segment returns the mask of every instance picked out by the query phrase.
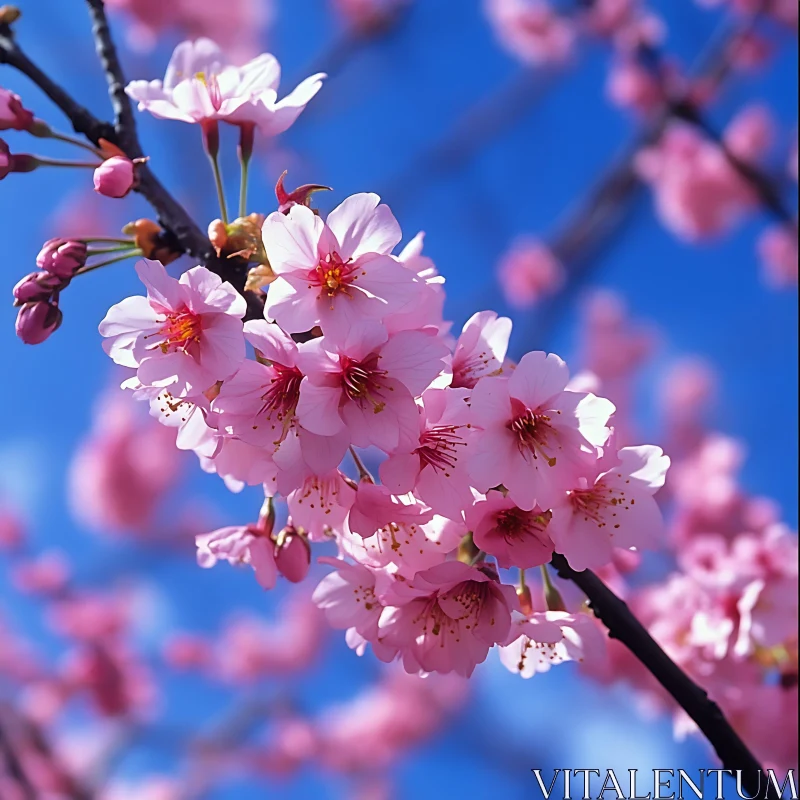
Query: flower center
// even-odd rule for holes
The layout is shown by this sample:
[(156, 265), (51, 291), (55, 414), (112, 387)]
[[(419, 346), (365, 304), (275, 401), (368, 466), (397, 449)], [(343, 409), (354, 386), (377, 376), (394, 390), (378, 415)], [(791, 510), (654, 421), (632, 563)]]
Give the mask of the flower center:
[(196, 72), (194, 78), (205, 87), (208, 93), (210, 100), (215, 111), (219, 111), (222, 105), (222, 95), (217, 76), (215, 74), (207, 75), (204, 71)]
[(420, 459), (422, 470), (427, 466), (431, 466), (436, 471), (440, 470), (444, 471), (446, 477), (450, 477), (449, 471), (456, 465), (458, 458), (458, 448), (467, 444), (457, 432), (461, 426), (434, 426), (423, 433), (420, 439), (420, 445), (415, 451)]
[(543, 449), (549, 446), (548, 440), (553, 438), (554, 432), (550, 422), (550, 417), (545, 414), (535, 412), (530, 409), (524, 408), (508, 425), (509, 430), (515, 435), (519, 450), (523, 453), (530, 453), (535, 460), (541, 455), (551, 467), (556, 465), (556, 457), (548, 456)]
[(495, 518), (497, 528), (507, 541), (532, 535), (538, 538), (545, 530), (550, 521), (552, 515), (550, 511), (526, 511), (516, 508), (499, 511)]
[(294, 366), (289, 367), (272, 362), (271, 366), (273, 373), (268, 386), (261, 396), (263, 402), (258, 415), (264, 415), (269, 419), (274, 415), (277, 422), (281, 424), (283, 430), (279, 438), (275, 443), (277, 445), (285, 439), (294, 419), (296, 407), (299, 400), (300, 386), (303, 376), (301, 372)]
[(356, 280), (355, 269), (350, 260), (345, 262), (337, 252), (333, 252), (319, 260), (318, 264), (311, 276), (312, 281), (323, 290), (319, 295), (325, 294), (332, 299), (340, 293), (349, 296), (348, 287)]
[(378, 413), (384, 409), (386, 403), (381, 397), (382, 379), (386, 377), (387, 372), (377, 369), (377, 356), (373, 355), (365, 361), (359, 362), (342, 356), (342, 382), (343, 388), (348, 398), (362, 404), (367, 401), (373, 405), (374, 413)]
[(165, 338), (156, 345), (164, 354), (181, 351), (188, 354), (189, 347), (199, 344), (202, 331), (202, 318), (184, 307), (175, 311), (166, 312), (166, 320), (157, 333)]
[(621, 489), (613, 490), (601, 480), (590, 488), (569, 491), (568, 496), (576, 514), (582, 515), (585, 521), (592, 520), (601, 528), (605, 527), (609, 522), (606, 517), (607, 510), (611, 510), (611, 522), (615, 528), (620, 528), (619, 523), (612, 523), (619, 511), (628, 510), (635, 501), (634, 499), (627, 499), (625, 492)]

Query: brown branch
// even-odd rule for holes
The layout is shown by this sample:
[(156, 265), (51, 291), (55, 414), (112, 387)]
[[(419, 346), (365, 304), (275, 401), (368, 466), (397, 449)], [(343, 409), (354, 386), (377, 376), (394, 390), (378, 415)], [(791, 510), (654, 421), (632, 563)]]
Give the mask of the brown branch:
[(594, 613), (607, 628), (610, 637), (619, 640), (630, 650), (669, 693), (698, 726), (715, 750), (725, 769), (742, 771), (742, 785), (749, 797), (770, 798), (769, 785), (762, 787), (762, 775), (766, 775), (762, 767), (729, 723), (716, 703), (709, 698), (706, 692), (675, 664), (632, 613), (626, 603), (618, 597), (590, 570), (578, 572), (571, 568), (564, 556), (555, 553), (551, 563), (561, 578), (572, 581), (584, 592)]

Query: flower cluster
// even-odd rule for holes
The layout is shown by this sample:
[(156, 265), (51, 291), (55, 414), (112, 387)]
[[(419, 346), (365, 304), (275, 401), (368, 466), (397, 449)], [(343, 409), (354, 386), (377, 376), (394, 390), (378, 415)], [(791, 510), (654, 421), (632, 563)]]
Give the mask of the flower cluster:
[[(567, 366), (557, 355), (531, 351), (515, 365), (505, 358), (512, 324), (489, 311), (474, 314), (454, 341), (442, 316), (443, 282), (417, 238), (395, 256), (402, 232), (390, 210), (373, 194), (357, 194), (323, 217), (302, 202), (268, 215), (263, 224), (263, 248), (274, 276), (266, 295), (264, 318), (242, 322), (246, 304), (231, 286), (201, 266), (175, 280), (156, 261), (140, 261), (137, 270), (148, 296), (130, 297), (113, 307), (99, 327), (110, 357), (136, 374), (125, 382), (164, 424), (178, 426), (178, 447), (195, 450), (205, 466), (233, 487), (263, 483), (267, 501), (258, 523), (222, 529), (198, 538), (198, 558), (204, 567), (222, 560), (251, 565), (264, 588), (274, 587), (278, 575), (301, 581), (309, 566), (308, 543), (335, 542), (338, 554), (314, 595), (333, 626), (346, 629), (349, 645), (361, 653), (368, 642), (382, 661), (400, 659), (408, 672), (471, 673), (493, 645), (514, 647), (514, 665), (580, 657), (588, 645), (585, 621), (552, 608), (535, 611), (523, 591), (521, 605), (513, 584), (501, 581), (499, 570), (521, 571), (545, 565), (557, 550), (579, 569), (607, 564), (615, 548), (637, 548), (657, 542), (663, 524), (653, 495), (663, 483), (669, 461), (656, 446), (616, 448), (609, 423), (615, 407), (607, 400), (572, 387)], [(276, 533), (273, 501), (283, 496), (291, 519)], [(377, 483), (354, 448), (367, 449), (368, 460), (380, 459)], [(360, 471), (357, 483), (340, 470), (349, 451)]]

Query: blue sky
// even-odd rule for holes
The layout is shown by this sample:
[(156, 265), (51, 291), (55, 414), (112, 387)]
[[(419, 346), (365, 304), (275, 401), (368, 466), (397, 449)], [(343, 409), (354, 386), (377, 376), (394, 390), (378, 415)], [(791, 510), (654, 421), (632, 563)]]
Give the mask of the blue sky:
[[(381, 191), (409, 237), (426, 230), (426, 250), (448, 280), (447, 316), (459, 327), (475, 310), (494, 308), (513, 317), (512, 356), (533, 349), (551, 349), (569, 360), (577, 345), (578, 301), (544, 331), (539, 312), (507, 309), (495, 281), (494, 266), (509, 241), (519, 233), (548, 234), (589, 187), (619, 148), (635, 133), (635, 122), (609, 107), (603, 96), (607, 55), (600, 45), (586, 45), (572, 68), (548, 80), (546, 90), (520, 110), (514, 123), (453, 169), (427, 174), (414, 167), (421, 153), (445, 136), (468, 109), (518, 79), (520, 67), (498, 48), (475, 0), (419, 0), (403, 24), (383, 41), (356, 48), (296, 125), (265, 158), (251, 190), (251, 205), (272, 208), (272, 185), (285, 166), (290, 169), (287, 185), (314, 182), (335, 187), (318, 202), (326, 210), (356, 191)], [(683, 354), (698, 354), (718, 366), (721, 387), (714, 424), (745, 442), (749, 454), (742, 478), (748, 490), (777, 499), (789, 523), (796, 525), (797, 445), (797, 295), (767, 290), (759, 280), (754, 241), (768, 220), (757, 216), (723, 240), (699, 247), (682, 244), (660, 226), (644, 194), (625, 228), (600, 251), (585, 291), (598, 286), (620, 290), (635, 316), (658, 326), (662, 342), (640, 388), (648, 398), (661, 370)], [(702, 743), (673, 743), (669, 719), (649, 720), (639, 714), (627, 693), (580, 682), (568, 667), (523, 683), (490, 659), (475, 679), (475, 702), (443, 737), (414, 753), (398, 772), (399, 796), (479, 798), (495, 792), (511, 799), (531, 796), (530, 767), (710, 767)], [(0, 455), (0, 493), (24, 511), (39, 542), (64, 548), (92, 575), (107, 564), (118, 570), (130, 551), (124, 545), (107, 548), (77, 528), (69, 514), (63, 483), (69, 457), (90, 425), (94, 400), (113, 378), (95, 328), (111, 304), (140, 290), (133, 270), (123, 264), (76, 281), (63, 295), (64, 325), (43, 347), (24, 347), (14, 336), (11, 303), (0, 309), (0, 361), (6, 368)], [(31, 55), (100, 116), (108, 114), (104, 83), (96, 62), (82, 2), (22, 0), (19, 38)], [(163, 617), (200, 630), (217, 628), (225, 602), (267, 611), (274, 605), (245, 575), (222, 567), (203, 573), (186, 560), (169, 557), (148, 562), (148, 576)], [(27, 271), (48, 231), (48, 217), (90, 175), (44, 172), (8, 178), (0, 188), (0, 226), (5, 244), (3, 270), (6, 292)], [(204, 224), (215, 214), (213, 189), (196, 129), (141, 117), (141, 136), (154, 169)], [(284, 0), (268, 44), (283, 64), (286, 88), (325, 63), (340, 30), (321, 0)], [(736, 78), (710, 112), (718, 128), (754, 97), (768, 103), (780, 121), (786, 150), (797, 119), (797, 40), (785, 35), (780, 53), (762, 75)], [(350, 695), (376, 671), (374, 663), (358, 659), (335, 638), (328, 663), (301, 681), (303, 702), (311, 709)], [(692, 2), (652, 2), (668, 21), (668, 50), (687, 62), (698, 54), (721, 18), (700, 9)], [(192, 466), (184, 485), (190, 497), (215, 509), (215, 522), (231, 523), (248, 518), (258, 506), (257, 491), (234, 496)], [(223, 697), (191, 682), (171, 686), (170, 709), (187, 721), (218, 709)], [(347, 798), (346, 784), (311, 774), (284, 788), (280, 796)], [(148, 58), (123, 50), (129, 77), (160, 78), (174, 43), (169, 40)], [(64, 127), (55, 111), (25, 80), (2, 68), (0, 83), (18, 91), (39, 116)], [(164, 757), (145, 750), (122, 765), (133, 772), (162, 764)], [(138, 198), (107, 208), (122, 221), (147, 213)], [(232, 199), (238, 187), (232, 135), (224, 164)], [(22, 604), (13, 610), (23, 624), (40, 625), (35, 609)], [(245, 799), (264, 796), (243, 785), (216, 796)], [(652, 430), (652, 415), (644, 405), (641, 423)], [(22, 150), (29, 142), (8, 136)], [(43, 153), (69, 155), (42, 145)]]

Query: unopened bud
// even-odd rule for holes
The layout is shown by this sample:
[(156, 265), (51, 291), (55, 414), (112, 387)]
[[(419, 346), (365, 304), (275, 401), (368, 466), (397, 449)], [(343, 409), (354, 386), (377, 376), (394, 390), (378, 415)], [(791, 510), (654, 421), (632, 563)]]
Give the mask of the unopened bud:
[(330, 191), (332, 188), (322, 185), (309, 184), (301, 186), (290, 192), (285, 191), (284, 182), (287, 172), (285, 170), (278, 180), (275, 191), (279, 206), (278, 210), (283, 213), (287, 213), (295, 205), (302, 205), (309, 206), (312, 194), (319, 191)]
[(49, 300), (55, 292), (62, 290), (69, 283), (69, 279), (62, 278), (44, 270), (40, 270), (28, 274), (15, 285), (13, 291), (15, 307), (30, 302), (36, 302)]
[(94, 189), (100, 194), (108, 197), (120, 199), (126, 196), (134, 186), (136, 182), (135, 165), (133, 161), (124, 156), (117, 155), (107, 159), (94, 170)]
[(63, 314), (55, 303), (45, 301), (25, 303), (19, 310), (15, 326), (17, 336), (26, 344), (38, 344), (43, 342), (61, 325)]
[(68, 279), (72, 277), (76, 271), (85, 265), (87, 257), (87, 244), (80, 240), (74, 240), (55, 238), (46, 242), (37, 256), (36, 263), (40, 268), (60, 278)]
[(311, 554), (310, 547), (306, 539), (294, 526), (291, 521), (281, 531), (278, 535), (275, 550), (275, 559), (278, 570), (289, 582), (301, 583), (309, 572)]
[(7, 89), (0, 87), (0, 131), (5, 130), (10, 130), (25, 131), (30, 129), (34, 122), (34, 117), (33, 113), (23, 107), (21, 99), (19, 96)]
[(531, 593), (528, 585), (516, 587), (516, 592), (522, 613), (529, 616), (534, 612)]
[(215, 219), (208, 225), (208, 237), (218, 256), (220, 256), (227, 243), (228, 238), (227, 227), (221, 219)]

